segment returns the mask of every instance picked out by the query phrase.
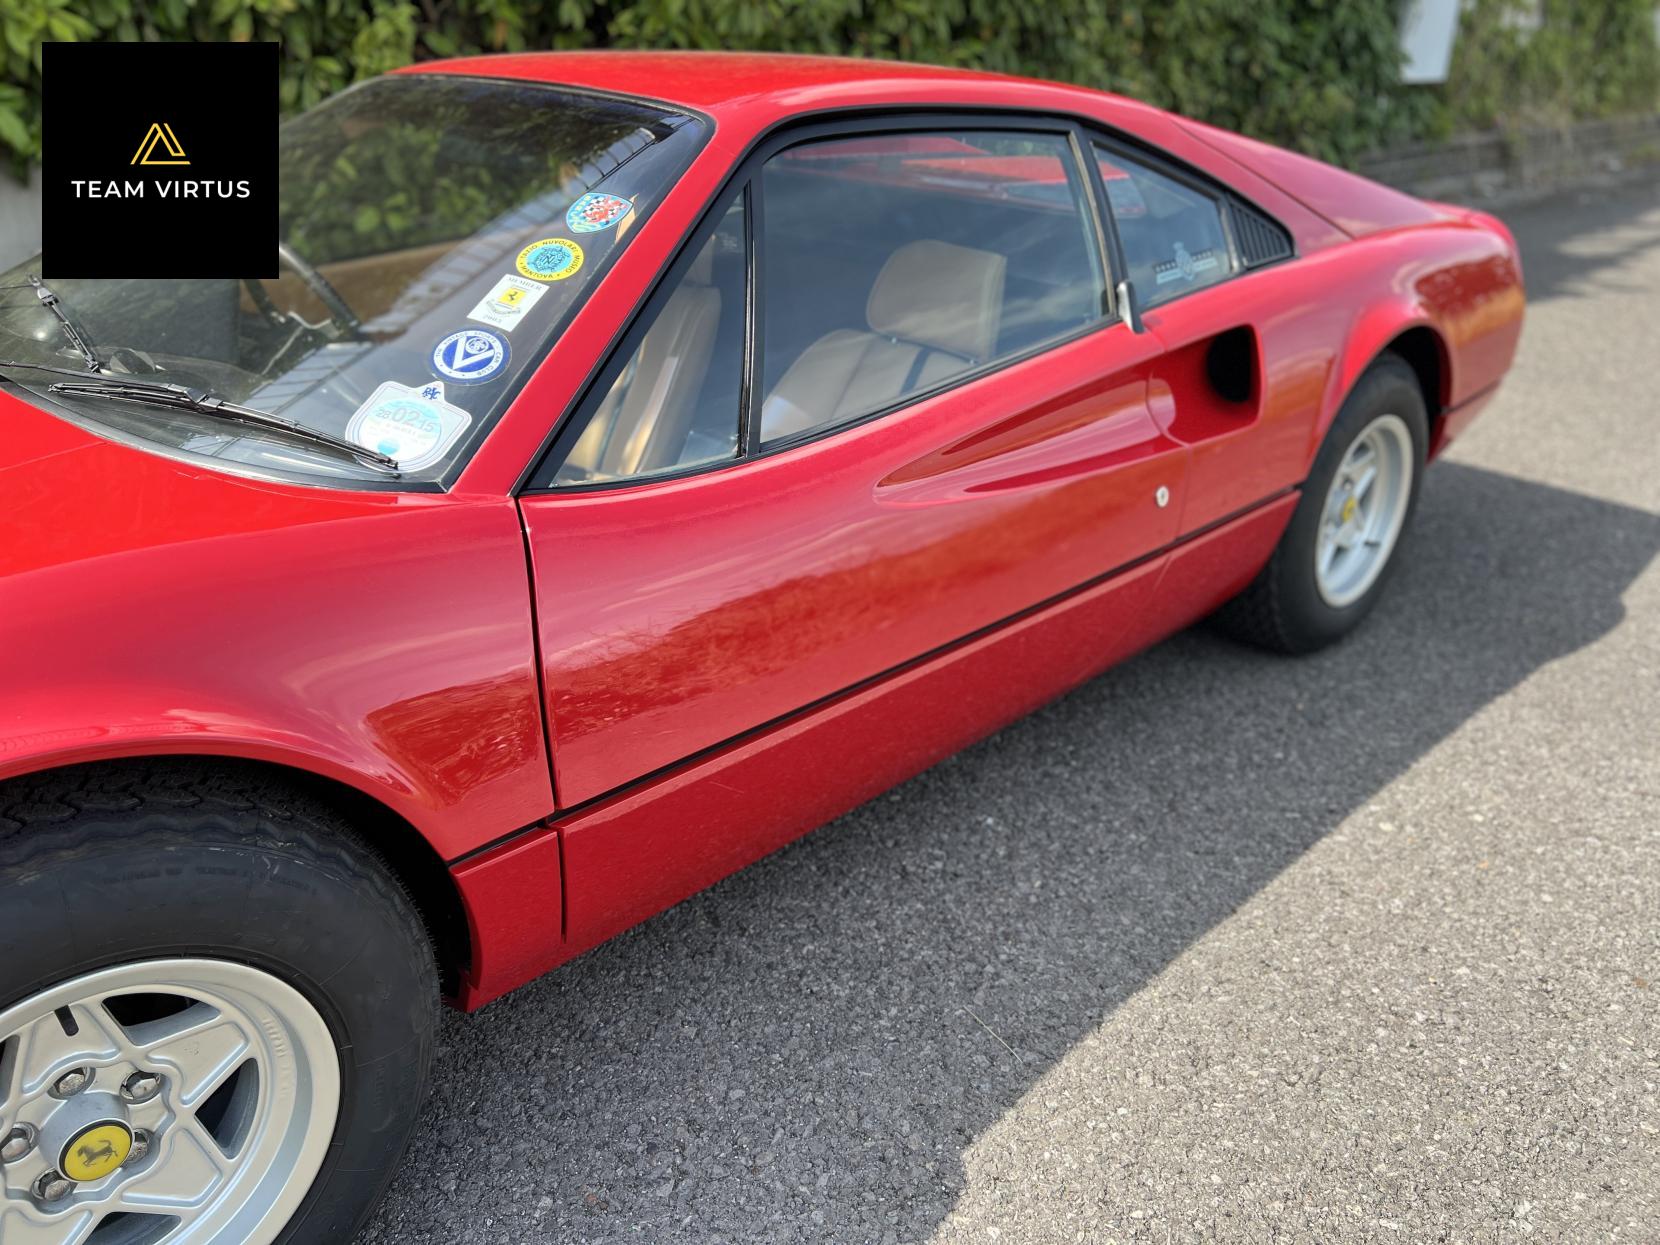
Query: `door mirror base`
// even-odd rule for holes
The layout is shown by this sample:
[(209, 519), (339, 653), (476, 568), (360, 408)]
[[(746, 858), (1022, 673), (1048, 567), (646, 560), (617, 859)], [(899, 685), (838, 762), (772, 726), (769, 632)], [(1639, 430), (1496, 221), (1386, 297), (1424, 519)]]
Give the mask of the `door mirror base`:
[(1133, 283), (1127, 280), (1117, 282), (1115, 297), (1120, 320), (1134, 333), (1139, 334), (1145, 332), (1145, 327), (1136, 298)]

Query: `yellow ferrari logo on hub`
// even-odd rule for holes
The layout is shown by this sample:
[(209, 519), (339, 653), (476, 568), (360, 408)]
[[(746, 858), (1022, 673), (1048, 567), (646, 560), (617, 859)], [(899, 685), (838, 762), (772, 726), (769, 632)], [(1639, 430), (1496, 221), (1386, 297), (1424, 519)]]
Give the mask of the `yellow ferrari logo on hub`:
[(79, 1133), (68, 1142), (60, 1157), (60, 1171), (72, 1181), (83, 1183), (101, 1179), (120, 1167), (132, 1149), (132, 1133), (125, 1124), (107, 1121), (91, 1125)]
[(1346, 523), (1352, 520), (1358, 507), (1356, 499), (1351, 496), (1344, 503), (1341, 513), (1341, 521)]

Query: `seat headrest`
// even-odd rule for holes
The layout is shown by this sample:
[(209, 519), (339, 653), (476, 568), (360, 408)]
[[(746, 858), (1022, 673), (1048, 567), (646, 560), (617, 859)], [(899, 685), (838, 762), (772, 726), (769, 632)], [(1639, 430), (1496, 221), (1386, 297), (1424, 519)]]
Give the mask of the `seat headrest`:
[(900, 247), (888, 258), (873, 285), (867, 303), (867, 321), (874, 332), (981, 361), (991, 357), (1000, 325), (1007, 258), (999, 254), (925, 238)]

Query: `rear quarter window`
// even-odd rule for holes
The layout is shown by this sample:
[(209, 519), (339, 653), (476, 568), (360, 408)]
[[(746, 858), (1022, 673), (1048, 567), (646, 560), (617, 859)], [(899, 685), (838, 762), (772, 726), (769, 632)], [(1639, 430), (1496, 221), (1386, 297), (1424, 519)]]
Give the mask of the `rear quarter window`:
[(1096, 147), (1096, 158), (1124, 255), (1127, 276), (1143, 306), (1154, 306), (1225, 280), (1237, 271), (1224, 222), (1224, 203), (1219, 197), (1121, 154)]

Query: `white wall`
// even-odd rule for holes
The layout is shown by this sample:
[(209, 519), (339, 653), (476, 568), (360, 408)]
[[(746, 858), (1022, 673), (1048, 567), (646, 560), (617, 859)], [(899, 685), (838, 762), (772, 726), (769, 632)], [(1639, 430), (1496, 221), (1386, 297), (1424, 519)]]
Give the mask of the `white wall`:
[(1408, 0), (1401, 10), (1400, 37), (1404, 58), (1401, 81), (1407, 84), (1430, 84), (1446, 82), (1453, 46), (1457, 34), (1460, 12), (1460, 0)]
[(8, 170), (0, 170), (0, 269), (8, 268), (40, 250), (41, 209), (38, 179), (32, 173), (30, 185), (26, 187), (19, 184)]

